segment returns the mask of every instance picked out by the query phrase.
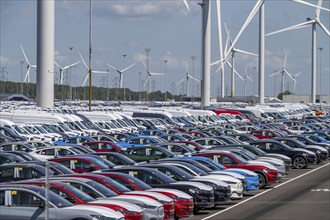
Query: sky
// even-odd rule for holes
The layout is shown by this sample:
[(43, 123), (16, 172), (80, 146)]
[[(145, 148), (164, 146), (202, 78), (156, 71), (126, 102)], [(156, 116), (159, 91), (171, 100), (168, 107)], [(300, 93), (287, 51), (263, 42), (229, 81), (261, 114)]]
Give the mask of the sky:
[[(147, 57), (145, 49), (149, 47), (148, 59), (150, 72), (166, 73), (166, 76), (155, 76), (150, 79), (154, 81), (152, 89), (165, 91), (165, 85), (167, 90), (175, 94), (186, 94), (185, 84), (176, 84), (186, 76), (187, 66), (189, 74), (201, 80), (201, 7), (197, 4), (202, 1), (188, 0), (189, 12), (181, 0), (92, 0), (92, 69), (102, 71), (110, 70), (108, 74), (93, 74), (93, 85), (112, 88), (118, 86), (118, 74), (106, 64), (109, 64), (119, 69), (137, 63), (124, 73), (124, 86), (134, 91), (139, 91), (147, 76), (145, 67), (142, 62), (146, 63)], [(31, 64), (36, 64), (37, 26), (37, 0), (0, 0), (0, 79), (4, 80), (20, 82), (24, 79), (26, 71), (26, 63), (20, 64), (24, 59), (20, 46), (22, 45)], [(286, 70), (293, 74), (301, 73), (296, 79), (296, 94), (311, 95), (311, 26), (297, 30), (289, 31), (266, 37), (265, 46), (266, 51), (265, 62), (265, 96), (274, 96), (281, 92), (281, 74), (269, 77), (273, 73), (283, 68), (285, 55), (287, 54)], [(89, 0), (55, 0), (55, 61), (63, 66), (79, 61), (78, 65), (71, 69), (71, 86), (81, 86), (85, 78), (87, 71), (80, 59), (79, 52), (88, 65), (89, 31)], [(288, 0), (265, 0), (265, 34), (306, 21), (306, 17), (315, 18), (315, 8)], [(235, 38), (255, 4), (257, 0), (221, 0), (221, 6), (223, 45), (226, 44), (227, 34), (224, 27), (224, 22), (229, 29), (231, 37)], [(317, 51), (317, 94), (330, 95), (330, 37), (317, 26), (317, 48), (324, 48)], [(246, 95), (258, 94), (258, 68), (257, 57), (245, 54), (235, 53), (235, 69), (242, 75), (246, 74), (252, 79), (246, 81)], [(258, 13), (246, 29), (236, 44), (235, 48), (254, 53), (258, 53)], [(217, 61), (219, 57), (219, 48), (215, 5), (215, 1), (211, 0), (211, 62)], [(219, 66), (211, 66), (211, 96), (220, 95), (220, 72), (216, 72)], [(320, 20), (326, 28), (330, 29), (330, 12), (321, 9)], [(230, 95), (230, 68), (225, 66), (225, 95)], [(236, 78), (235, 83), (236, 90), (235, 94), (239, 96), (244, 95), (244, 82)], [(194, 96), (200, 95), (199, 83), (190, 81), (190, 96), (194, 91)], [(293, 81), (286, 75), (284, 81), (285, 90), (293, 91)], [(323, 0), (322, 7), (330, 9), (330, 0)], [(64, 84), (70, 84), (69, 72), (65, 72)], [(59, 81), (59, 70), (55, 65), (55, 83)], [(31, 69), (31, 82), (35, 82), (36, 71)], [(308, 0), (308, 2), (317, 5), (317, 0)], [(73, 47), (72, 52), (68, 47)], [(192, 56), (196, 57), (193, 62)]]

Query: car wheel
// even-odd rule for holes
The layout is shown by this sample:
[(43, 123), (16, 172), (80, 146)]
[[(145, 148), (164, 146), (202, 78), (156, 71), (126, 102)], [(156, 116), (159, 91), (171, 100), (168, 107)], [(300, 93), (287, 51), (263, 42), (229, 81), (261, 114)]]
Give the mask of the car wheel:
[(294, 167), (294, 168), (299, 169), (306, 168), (307, 166), (307, 162), (303, 157), (299, 156), (298, 156), (294, 158), (292, 163)]
[(259, 187), (260, 189), (265, 187), (266, 185), (266, 177), (261, 173), (257, 173), (259, 178)]

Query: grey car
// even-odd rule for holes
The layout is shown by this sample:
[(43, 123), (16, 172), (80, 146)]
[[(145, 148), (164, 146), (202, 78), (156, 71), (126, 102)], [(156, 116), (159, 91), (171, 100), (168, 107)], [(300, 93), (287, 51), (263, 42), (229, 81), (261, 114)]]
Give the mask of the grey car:
[[(41, 187), (29, 185), (1, 184), (0, 187), (0, 219), (13, 220), (41, 220), (45, 219), (45, 189)], [(102, 219), (113, 220), (124, 220), (124, 216), (120, 213), (103, 207), (75, 206), (63, 198), (50, 191), (49, 194), (49, 220), (64, 220), (62, 219), (70, 220), (76, 219), (83, 220), (98, 220)]]

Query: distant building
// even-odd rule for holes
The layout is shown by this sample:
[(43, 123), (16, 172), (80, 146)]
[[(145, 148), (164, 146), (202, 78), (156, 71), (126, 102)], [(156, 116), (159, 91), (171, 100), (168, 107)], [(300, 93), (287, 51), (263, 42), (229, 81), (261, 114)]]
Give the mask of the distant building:
[[(283, 102), (286, 103), (300, 103), (304, 104), (311, 103), (311, 96), (309, 95), (283, 95)], [(330, 102), (330, 96), (322, 95), (316, 95), (316, 103), (325, 103), (329, 104)]]

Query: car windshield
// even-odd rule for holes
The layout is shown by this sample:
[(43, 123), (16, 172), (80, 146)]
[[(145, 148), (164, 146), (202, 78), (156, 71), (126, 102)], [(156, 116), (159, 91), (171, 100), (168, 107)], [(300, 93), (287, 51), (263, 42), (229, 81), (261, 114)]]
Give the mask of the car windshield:
[(103, 182), (104, 181), (110, 185), (111, 185), (119, 191), (122, 192), (128, 192), (132, 191), (125, 186), (112, 179), (109, 177), (102, 177)]
[(232, 157), (233, 156), (242, 163), (244, 164), (248, 164), (248, 161), (243, 158), (240, 156), (236, 154), (231, 153)]
[[(70, 207), (74, 205), (73, 204), (67, 201), (67, 200), (51, 191), (49, 191), (49, 199), (51, 203), (52, 203), (58, 208)], [(39, 189), (34, 191), (42, 196), (45, 197), (45, 189), (43, 188), (37, 188)]]
[(82, 191), (73, 186), (72, 186), (68, 184), (63, 184), (63, 188), (74, 194), (76, 196), (83, 201), (87, 203), (88, 202), (95, 201), (95, 199), (90, 196)]
[(87, 184), (91, 187), (95, 189), (101, 193), (106, 197), (113, 197), (118, 195), (113, 191), (105, 186), (95, 181), (88, 181)]

